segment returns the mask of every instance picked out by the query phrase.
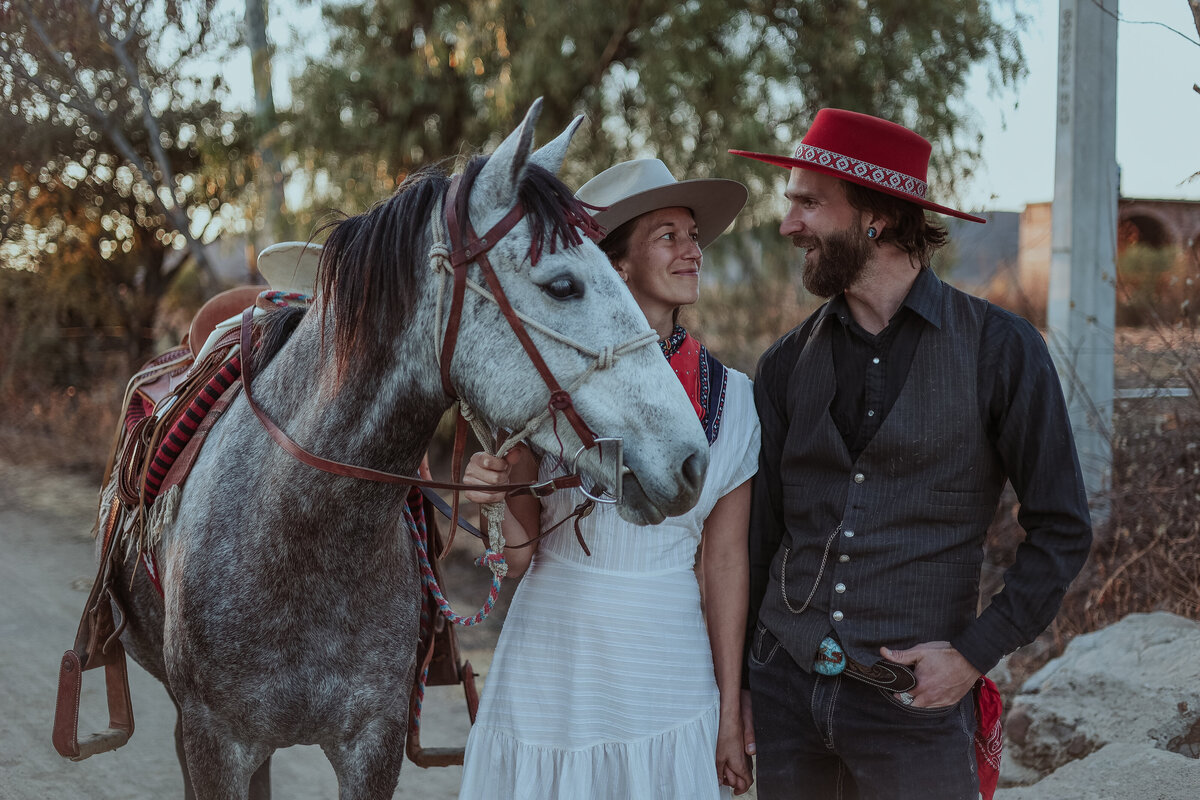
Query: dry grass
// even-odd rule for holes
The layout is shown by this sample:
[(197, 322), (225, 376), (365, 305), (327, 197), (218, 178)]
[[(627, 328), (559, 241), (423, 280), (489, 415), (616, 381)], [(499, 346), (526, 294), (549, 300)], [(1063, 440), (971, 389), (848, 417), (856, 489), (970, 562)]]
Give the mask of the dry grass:
[[(1132, 388), (1191, 388), (1189, 397), (1117, 400), (1114, 410), (1112, 485), (1108, 523), (1097, 527), (1092, 553), (1085, 567), (1072, 586), (1055, 621), (1037, 642), (1009, 658), (1014, 688), (1048, 660), (1059, 655), (1074, 636), (1105, 627), (1134, 612), (1166, 611), (1200, 621), (1200, 396), (1197, 392), (1200, 369), (1200, 342), (1195, 331), (1183, 327), (1146, 330), (1121, 330), (1117, 337), (1117, 386)], [(1008, 564), (1023, 535), (1015, 520), (1015, 500), (1009, 492), (989, 534), (988, 559), (997, 572)]]
[(5, 410), (0, 427), (0, 458), (13, 464), (27, 464), (76, 471), (93, 472), (98, 482), (111, 449), (124, 387), (123, 380), (90, 392), (78, 391), (73, 387), (29, 396), (11, 392), (0, 400)]

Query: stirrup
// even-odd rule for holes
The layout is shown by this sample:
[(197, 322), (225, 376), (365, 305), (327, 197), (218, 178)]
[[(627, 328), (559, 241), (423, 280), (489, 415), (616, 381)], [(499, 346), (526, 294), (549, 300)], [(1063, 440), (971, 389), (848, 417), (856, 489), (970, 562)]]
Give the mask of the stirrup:
[[(98, 753), (114, 750), (127, 743), (134, 729), (134, 723), (128, 682), (125, 652), (119, 641), (113, 641), (108, 653), (101, 653), (98, 658), (90, 658), (86, 667), (79, 653), (73, 649), (66, 651), (61, 662), (53, 732), (53, 744), (59, 754), (73, 761), (80, 761)], [(78, 721), (83, 671), (104, 665), (109, 722), (105, 730), (92, 734), (80, 741), (78, 734)]]
[[(410, 722), (405, 746), (407, 758), (418, 766), (424, 768), (435, 767), (460, 766), (464, 764), (465, 747), (439, 747), (423, 748), (420, 742), (420, 728), (414, 725), (410, 715)], [(475, 724), (479, 701), (479, 696), (475, 681), (475, 675), (471, 665), (469, 661), (463, 663), (461, 677), (471, 725)]]

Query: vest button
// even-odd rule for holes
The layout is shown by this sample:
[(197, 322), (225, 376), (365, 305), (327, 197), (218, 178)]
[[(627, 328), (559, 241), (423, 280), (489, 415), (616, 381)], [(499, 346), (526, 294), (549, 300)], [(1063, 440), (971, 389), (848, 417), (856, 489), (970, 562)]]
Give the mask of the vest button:
[(844, 613), (840, 611), (834, 611), (831, 616), (834, 621), (842, 621), (844, 617)]
[(846, 563), (850, 561), (850, 556), (846, 554), (839, 555), (839, 562)]
[(854, 475), (853, 479), (857, 484), (861, 484), (865, 481), (865, 477), (864, 473), (859, 472)]
[(846, 530), (845, 532), (844, 530), (844, 536), (848, 538), (853, 538), (855, 534), (854, 531), (850, 530)]
[(837, 583), (834, 588), (836, 592), (840, 594), (846, 592), (846, 587), (844, 583)]

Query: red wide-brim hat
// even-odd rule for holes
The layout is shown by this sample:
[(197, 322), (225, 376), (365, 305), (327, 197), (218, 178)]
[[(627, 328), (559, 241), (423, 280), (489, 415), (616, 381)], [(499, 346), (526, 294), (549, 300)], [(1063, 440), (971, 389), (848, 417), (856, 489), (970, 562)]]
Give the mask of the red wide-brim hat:
[(818, 111), (811, 126), (792, 157), (736, 150), (727, 152), (783, 167), (807, 169), (837, 177), (914, 203), (926, 209), (978, 223), (986, 223), (985, 219), (926, 200), (928, 189), (927, 176), (931, 145), (929, 141), (907, 128), (873, 116), (840, 109), (825, 108)]

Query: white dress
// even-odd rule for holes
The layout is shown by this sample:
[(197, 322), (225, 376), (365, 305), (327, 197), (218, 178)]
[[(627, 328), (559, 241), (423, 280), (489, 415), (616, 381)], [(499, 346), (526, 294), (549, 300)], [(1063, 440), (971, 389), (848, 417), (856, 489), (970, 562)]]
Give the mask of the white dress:
[[(566, 800), (646, 798), (688, 800), (729, 797), (729, 789), (718, 785), (715, 762), (719, 698), (694, 566), (703, 523), (719, 498), (750, 478), (756, 470), (760, 434), (748, 377), (729, 369), (724, 409), (700, 500), (692, 511), (649, 528), (624, 522), (609, 504), (600, 506), (583, 522), (590, 558), (581, 551), (570, 522), (540, 542), (538, 551), (514, 596), (485, 682), (477, 718), (467, 742), (460, 800)], [(563, 518), (582, 497), (561, 491), (543, 503), (542, 523), (547, 526)]]

